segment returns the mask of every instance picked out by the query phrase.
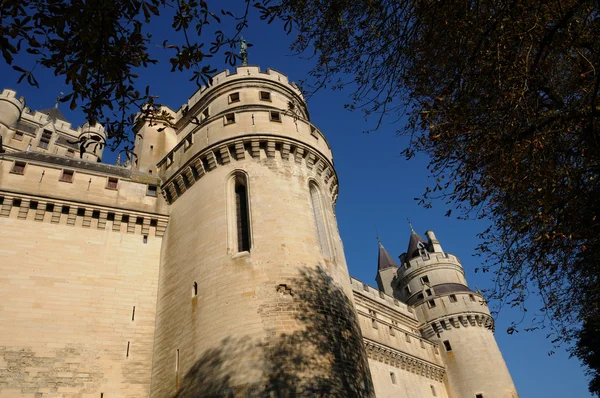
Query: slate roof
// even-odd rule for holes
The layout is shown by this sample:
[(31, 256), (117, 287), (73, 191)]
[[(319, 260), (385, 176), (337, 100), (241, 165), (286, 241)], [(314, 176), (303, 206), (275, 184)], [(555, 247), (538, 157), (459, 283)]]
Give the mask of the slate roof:
[(419, 243), (421, 243), (426, 247), (428, 246), (428, 242), (419, 235), (413, 230), (412, 229), (407, 252), (407, 259), (411, 259), (419, 255), (418, 248), (419, 250)]
[(382, 242), (379, 242), (378, 265), (378, 271), (381, 271), (388, 268), (392, 268), (393, 267), (398, 268), (398, 266), (384, 247), (381, 243)]
[(63, 166), (67, 168), (89, 170), (95, 172), (105, 173), (125, 178), (131, 178), (131, 171), (130, 169), (119, 166), (87, 161), (77, 158), (69, 158), (62, 156), (38, 152), (13, 152), (4, 154), (3, 153), (2, 157), (14, 158)]
[(52, 121), (61, 120), (67, 122), (69, 122), (68, 121), (64, 115), (60, 110), (59, 108), (55, 106), (55, 107), (39, 110), (38, 112), (48, 115)]

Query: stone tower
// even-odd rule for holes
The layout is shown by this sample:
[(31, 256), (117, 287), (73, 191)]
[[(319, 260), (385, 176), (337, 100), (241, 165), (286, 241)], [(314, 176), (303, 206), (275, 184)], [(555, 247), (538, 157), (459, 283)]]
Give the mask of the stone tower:
[[(451, 397), (496, 398), (518, 398), (515, 386), (493, 335), (494, 323), (484, 298), (477, 292), (472, 291), (467, 284), (463, 267), (457, 257), (444, 252), (433, 231), (426, 231), (427, 241), (412, 230), (407, 252), (400, 256), (401, 264), (392, 283), (394, 296), (414, 308), (420, 323), (419, 328), (422, 336), (439, 344), (442, 358), (446, 368), (448, 393)], [(379, 271), (380, 279), (386, 278), (385, 270)], [(380, 290), (385, 289), (380, 284)]]
[(142, 173), (150, 173), (155, 167), (163, 182), (161, 189), (170, 206), (170, 220), (162, 245), (151, 396), (155, 397), (178, 396), (221, 396), (231, 394), (290, 396), (327, 393), (338, 396), (371, 396), (372, 390), (365, 353), (354, 313), (350, 281), (334, 213), (338, 184), (330, 148), (325, 137), (310, 121), (307, 107), (301, 92), (285, 75), (270, 69), (263, 73), (257, 67), (242, 66), (233, 75), (226, 71), (214, 76), (210, 88), (202, 88), (174, 116), (175, 128), (161, 130), (147, 125), (140, 128), (141, 141), (136, 169)]

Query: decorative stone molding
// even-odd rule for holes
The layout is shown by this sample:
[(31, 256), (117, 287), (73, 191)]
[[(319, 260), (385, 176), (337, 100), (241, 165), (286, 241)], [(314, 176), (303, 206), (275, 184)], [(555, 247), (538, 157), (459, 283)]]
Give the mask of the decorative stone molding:
[(0, 191), (0, 216), (5, 218), (14, 217), (21, 220), (32, 220), (38, 222), (48, 222), (54, 224), (62, 224), (75, 227), (80, 219), (82, 228), (94, 228), (104, 230), (108, 221), (112, 222), (112, 230), (116, 232), (121, 231), (121, 224), (126, 223), (126, 233), (138, 233), (148, 236), (153, 228), (156, 237), (163, 237), (169, 219), (167, 215), (137, 212), (124, 209), (112, 208), (48, 198), (38, 198), (31, 196), (4, 192)]
[(482, 313), (465, 313), (460, 315), (455, 314), (443, 317), (441, 317), (429, 322), (421, 328), (421, 332), (426, 338), (430, 338), (436, 335), (442, 334), (446, 330), (453, 328), (457, 329), (463, 327), (483, 327), (493, 332), (495, 327), (494, 320), (491, 315)]
[(363, 340), (367, 352), (368, 358), (372, 359), (390, 366), (393, 366), (412, 373), (440, 382), (444, 379), (445, 369), (441, 366), (421, 359), (405, 353), (364, 338)]
[(316, 170), (316, 174), (329, 194), (334, 205), (338, 195), (338, 182), (337, 175), (333, 166), (327, 159), (314, 149), (303, 143), (279, 136), (263, 136), (249, 135), (230, 139), (204, 149), (193, 157), (165, 182), (161, 186), (162, 193), (166, 201), (170, 204), (174, 203), (190, 187), (207, 173), (223, 165), (243, 160), (248, 156), (254, 159), (260, 159), (262, 149), (264, 148), (267, 158), (274, 158), (279, 151), (282, 160), (306, 165), (309, 170)]

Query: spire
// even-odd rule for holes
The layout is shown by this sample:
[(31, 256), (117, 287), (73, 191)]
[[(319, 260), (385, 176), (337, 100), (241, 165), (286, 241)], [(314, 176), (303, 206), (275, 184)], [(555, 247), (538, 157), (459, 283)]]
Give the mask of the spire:
[(407, 259), (411, 259), (419, 255), (419, 248), (427, 248), (428, 244), (426, 240), (419, 235), (412, 228), (411, 224), (411, 234), (408, 247), (407, 254)]
[(398, 266), (384, 247), (378, 237), (379, 250), (378, 257), (378, 271), (381, 271), (388, 268), (395, 267), (397, 268)]

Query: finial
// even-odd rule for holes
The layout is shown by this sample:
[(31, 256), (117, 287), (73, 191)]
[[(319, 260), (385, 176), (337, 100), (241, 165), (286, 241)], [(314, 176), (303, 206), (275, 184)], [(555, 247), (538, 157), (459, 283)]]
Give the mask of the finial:
[(60, 100), (61, 100), (62, 96), (65, 93), (61, 92), (60, 93), (57, 97), (55, 105), (55, 108), (58, 108)]
[(121, 153), (119, 152), (116, 160), (116, 164), (117, 166), (121, 166)]
[(408, 223), (412, 233), (413, 231), (414, 233), (414, 230), (412, 224), (408, 218), (407, 219)]
[(247, 44), (246, 40), (241, 37), (240, 38), (240, 55), (242, 59), (242, 66), (247, 66), (248, 64), (248, 57)]
[(374, 223), (374, 227), (376, 232), (376, 238), (378, 242), (378, 243), (381, 247), (382, 244), (381, 243), (380, 236), (379, 236), (377, 228), (375, 224)]

